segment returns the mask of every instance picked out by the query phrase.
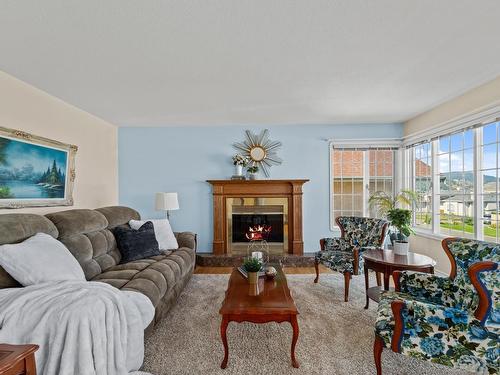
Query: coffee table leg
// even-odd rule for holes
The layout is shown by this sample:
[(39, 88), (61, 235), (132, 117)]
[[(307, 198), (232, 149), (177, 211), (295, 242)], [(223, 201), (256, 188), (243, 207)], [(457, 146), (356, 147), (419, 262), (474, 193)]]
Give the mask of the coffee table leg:
[(223, 342), (224, 350), (224, 358), (221, 364), (221, 368), (224, 369), (227, 367), (228, 357), (228, 345), (226, 332), (229, 321), (228, 317), (224, 316), (223, 316), (220, 329), (222, 342)]
[(369, 271), (367, 266), (365, 262), (364, 267), (365, 285), (366, 303), (364, 308), (367, 309), (368, 309), (369, 305), (368, 288), (369, 290)]
[(296, 315), (292, 315), (290, 321), (291, 324), (293, 329), (293, 335), (291, 347), (291, 354), (292, 366), (295, 368), (299, 368), (299, 364), (295, 356), (295, 349), (299, 334), (299, 328)]

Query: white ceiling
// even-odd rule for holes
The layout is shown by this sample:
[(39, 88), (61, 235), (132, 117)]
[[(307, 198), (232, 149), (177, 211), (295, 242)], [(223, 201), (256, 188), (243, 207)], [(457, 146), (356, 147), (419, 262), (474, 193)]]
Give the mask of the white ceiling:
[(500, 0), (180, 0), (176, 1), (156, 0), (2, 0), (0, 4), (0, 69), (70, 103), (117, 125), (142, 126), (251, 124), (257, 125), (380, 122), (400, 122), (500, 75)]

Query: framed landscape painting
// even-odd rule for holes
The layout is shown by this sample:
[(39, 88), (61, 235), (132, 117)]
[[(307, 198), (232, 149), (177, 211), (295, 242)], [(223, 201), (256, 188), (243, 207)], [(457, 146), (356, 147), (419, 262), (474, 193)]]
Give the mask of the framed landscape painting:
[(62, 143), (16, 130), (0, 127), (0, 208), (15, 208), (49, 206), (64, 206), (73, 205), (73, 188), (75, 177), (75, 158), (77, 150), (76, 146)]

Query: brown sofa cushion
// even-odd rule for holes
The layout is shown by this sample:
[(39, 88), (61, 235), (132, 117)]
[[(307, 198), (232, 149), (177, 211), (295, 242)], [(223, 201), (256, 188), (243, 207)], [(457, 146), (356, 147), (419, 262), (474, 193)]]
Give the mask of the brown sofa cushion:
[(64, 243), (79, 262), (83, 269), (87, 280), (93, 279), (97, 275), (120, 262), (121, 256), (117, 248), (115, 237), (111, 232), (110, 229), (118, 225), (128, 225), (128, 220), (140, 218), (138, 212), (128, 207), (115, 206), (111, 207), (107, 207), (96, 210), (83, 209), (67, 210), (49, 214), (45, 216), (52, 221), (59, 231), (59, 240)]
[(46, 217), (34, 214), (13, 214), (4, 214), (0, 215), (0, 245), (7, 244), (19, 243), (38, 233), (45, 233), (55, 238), (57, 238), (59, 234), (57, 229), (51, 221), (46, 218)]
[(117, 264), (120, 260), (120, 254), (116, 246), (116, 242), (114, 236), (107, 228), (108, 222), (104, 215), (94, 210), (82, 209), (77, 209), (53, 213), (46, 215), (54, 224), (60, 233), (59, 240), (65, 244), (81, 265), (87, 279), (88, 280), (94, 277), (103, 271)]
[(140, 220), (140, 214), (136, 211), (131, 208), (123, 206), (111, 206), (95, 209), (100, 213), (105, 216), (108, 222), (108, 229), (111, 229), (117, 226), (124, 225), (128, 225), (129, 220)]
[(111, 267), (101, 274), (96, 276), (91, 280), (105, 282), (120, 289), (138, 291), (149, 297), (155, 307), (159, 305), (160, 301), (168, 292), (174, 288), (177, 283), (193, 270), (195, 261), (195, 250), (188, 248), (181, 248), (174, 251), (168, 251), (160, 255), (149, 258), (118, 265)]
[(106, 217), (94, 210), (86, 209), (74, 209), (52, 213), (45, 216), (52, 221), (59, 231), (59, 238), (63, 238), (81, 234), (96, 232), (107, 228), (108, 224)]

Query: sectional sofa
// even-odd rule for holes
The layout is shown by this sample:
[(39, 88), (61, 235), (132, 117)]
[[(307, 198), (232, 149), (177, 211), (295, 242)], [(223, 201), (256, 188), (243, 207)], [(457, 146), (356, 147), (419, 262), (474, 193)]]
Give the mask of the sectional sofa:
[[(0, 214), (0, 245), (20, 242), (40, 232), (48, 234), (64, 243), (81, 265), (87, 280), (103, 282), (120, 289), (137, 291), (147, 296), (155, 306), (155, 318), (146, 331), (148, 334), (161, 318), (166, 315), (189, 280), (194, 270), (196, 258), (196, 234), (189, 232), (175, 233), (180, 248), (164, 252), (160, 255), (123, 264), (119, 264), (121, 258), (112, 229), (117, 226), (127, 225), (131, 219), (140, 220), (140, 214), (131, 208), (120, 206), (98, 208), (97, 210), (79, 209), (61, 211), (44, 216), (33, 214)], [(20, 285), (0, 266), (0, 288), (20, 287)]]

